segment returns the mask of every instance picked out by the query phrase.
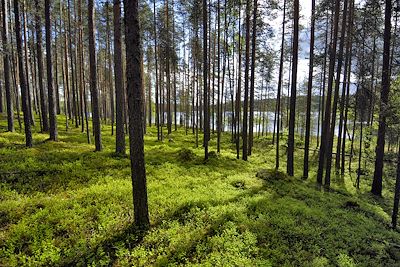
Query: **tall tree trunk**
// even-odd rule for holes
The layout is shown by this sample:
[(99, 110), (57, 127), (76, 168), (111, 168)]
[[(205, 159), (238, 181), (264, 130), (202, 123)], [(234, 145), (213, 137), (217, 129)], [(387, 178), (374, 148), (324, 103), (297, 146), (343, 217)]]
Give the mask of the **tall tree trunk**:
[(309, 168), (309, 151), (310, 143), (311, 121), (311, 116), (312, 96), (313, 80), (314, 58), (315, 26), (315, 0), (312, 0), (311, 24), (310, 50), (309, 68), (308, 81), (307, 99), (306, 122), (305, 145), (304, 155), (304, 159), (303, 178), (306, 179), (308, 178)]
[(391, 0), (386, 0), (385, 15), (384, 45), (383, 59), (382, 76), (381, 103), (380, 107), (379, 124), (377, 143), (376, 150), (376, 155), (374, 177), (371, 191), (374, 195), (381, 196), (382, 194), (382, 183), (383, 169), (384, 149), (385, 145), (386, 123), (386, 108), (388, 103), (388, 99), (390, 88), (390, 54), (391, 32), (391, 24), (392, 2)]
[(120, 0), (114, 0), (113, 12), (114, 18), (114, 70), (115, 76), (114, 83), (115, 81), (116, 104), (116, 153), (121, 154), (125, 154), (125, 145), (124, 122), (124, 102), (125, 104), (124, 96), (122, 74), (123, 71), (122, 66), (122, 54), (121, 31), (121, 11)]
[[(77, 105), (76, 86), (76, 82), (75, 67), (73, 54), (72, 43), (72, 37), (71, 16), (71, 9), (70, 0), (68, 0), (68, 24), (69, 40), (68, 45), (69, 43), (69, 54), (71, 65), (71, 74), (72, 82), (71, 80), (72, 98), (72, 106), (73, 104), (72, 111), (75, 122), (75, 127), (78, 128), (79, 126), (78, 110)], [(89, 30), (90, 32), (90, 27)]]
[(14, 109), (13, 104), (11, 87), (10, 78), (10, 60), (9, 55), (10, 51), (8, 43), (9, 38), (8, 17), (8, 0), (1, 0), (2, 12), (2, 24), (3, 28), (1, 32), (2, 32), (2, 41), (3, 49), (5, 52), (3, 55), (4, 79), (4, 85), (6, 97), (7, 115), (7, 127), (8, 131), (13, 132), (14, 130)]
[(50, 136), (50, 140), (57, 141), (58, 136), (57, 127), (56, 109), (55, 96), (53, 86), (52, 60), (51, 49), (51, 29), (50, 6), (50, 0), (45, 0), (45, 14), (46, 48), (46, 52), (47, 74), (48, 98), (49, 108)]
[(142, 57), (138, 8), (138, 0), (124, 0), (125, 21), (126, 63), (127, 89), (129, 113), (129, 121), (130, 151), (132, 179), (134, 210), (134, 220), (137, 227), (141, 229), (148, 229), (149, 225), (149, 221), (145, 164), (144, 149), (143, 124), (144, 124), (143, 109), (144, 104), (142, 97), (142, 75), (140, 66), (140, 62)]
[(238, 10), (239, 14), (238, 24), (239, 29), (238, 34), (238, 77), (237, 85), (236, 100), (236, 115), (235, 113), (236, 121), (236, 145), (237, 159), (241, 158), (240, 157), (240, 127), (241, 99), (241, 87), (242, 83), (241, 76), (242, 53), (241, 40), (242, 35), (241, 30), (241, 3), (239, 2)]
[(219, 154), (220, 150), (221, 130), (222, 121), (221, 114), (221, 92), (220, 75), (221, 77), (220, 70), (221, 61), (220, 58), (220, 29), (221, 31), (220, 22), (220, 0), (218, 0), (217, 3), (217, 40), (216, 38), (217, 46), (217, 52), (216, 50), (217, 56), (217, 151)]
[(327, 158), (327, 163), (325, 177), (325, 185), (328, 189), (330, 186), (331, 174), (333, 145), (334, 141), (336, 124), (336, 117), (337, 109), (339, 98), (339, 91), (343, 61), (343, 56), (346, 33), (347, 17), (348, 4), (348, 0), (344, 0), (344, 6), (343, 15), (341, 29), (341, 38), (339, 47), (339, 51), (337, 63), (337, 74), (335, 82), (335, 86), (333, 103), (332, 116), (329, 134), (328, 145), (327, 154), (326, 152)]
[(252, 153), (253, 142), (254, 130), (254, 114), (255, 82), (255, 72), (256, 50), (256, 45), (257, 23), (257, 4), (258, 6), (257, 0), (254, 0), (253, 7), (253, 15), (252, 36), (252, 46), (251, 67), (250, 89), (250, 108), (249, 129), (249, 149), (248, 154), (251, 155)]
[(208, 28), (207, 24), (208, 20), (207, 7), (207, 1), (203, 0), (203, 70), (204, 102), (204, 142), (205, 156), (205, 160), (209, 159), (208, 158), (208, 146), (210, 126), (209, 119), (209, 112), (208, 83), (208, 65), (207, 52), (208, 54), (207, 48)]
[[(339, 131), (336, 152), (335, 166), (337, 173), (340, 168), (341, 156), (342, 142), (345, 142), (345, 133), (343, 136), (344, 122), (344, 112), (347, 96), (348, 98), (346, 89), (350, 81), (350, 76), (348, 70), (351, 66), (349, 65), (351, 61), (349, 57), (351, 57), (352, 40), (353, 22), (353, 10), (354, 0), (351, 0), (349, 4), (349, 22), (347, 35), (346, 50), (346, 56), (344, 70), (344, 78), (342, 88), (342, 93), (340, 105)], [(345, 146), (342, 148), (345, 149)]]
[(297, 77), (297, 73), (299, 41), (299, 0), (294, 0), (294, 17), (293, 44), (293, 48), (292, 55), (293, 53), (292, 66), (292, 80), (291, 85), (290, 108), (289, 130), (288, 141), (287, 166), (287, 172), (289, 176), (294, 176), (294, 151), (295, 145), (294, 138), (296, 106)]
[(166, 67), (165, 69), (167, 82), (166, 86), (167, 92), (167, 125), (168, 135), (170, 135), (172, 131), (172, 127), (171, 106), (171, 88), (170, 67), (170, 62), (171, 58), (170, 53), (170, 44), (169, 23), (169, 5), (168, 0), (165, 1), (166, 9), (166, 21), (167, 35), (166, 40), (167, 38), (166, 47)]
[(155, 71), (155, 99), (156, 117), (157, 135), (157, 139), (159, 140), (161, 139), (160, 132), (160, 122), (159, 101), (159, 84), (158, 63), (158, 47), (157, 42), (156, 13), (156, 0), (153, 0), (153, 21), (154, 41), (154, 45)]
[(95, 140), (95, 151), (102, 151), (101, 132), (100, 120), (99, 107), (99, 103), (97, 87), (97, 81), (96, 58), (96, 51), (94, 31), (94, 5), (93, 0), (88, 0), (88, 16), (89, 38), (89, 50), (90, 72), (90, 89), (92, 98), (93, 124)]
[(22, 103), (22, 107), (24, 122), (25, 135), (26, 147), (32, 147), (32, 137), (30, 119), (30, 115), (28, 99), (29, 95), (28, 96), (28, 91), (26, 85), (26, 79), (23, 61), (23, 52), (22, 45), (21, 28), (19, 8), (19, 1), (14, 1), (15, 26), (16, 41), (17, 47), (17, 51), (18, 63), (19, 71), (18, 69), (19, 74), (21, 93)]
[(321, 138), (322, 141), (319, 153), (319, 163), (317, 177), (317, 182), (322, 185), (323, 173), (327, 157), (333, 155), (325, 155), (330, 150), (326, 141), (330, 135), (331, 108), (332, 106), (332, 96), (335, 66), (337, 45), (338, 30), (340, 10), (340, 0), (336, 0), (335, 5), (335, 11), (333, 29), (333, 33), (329, 50), (330, 53), (329, 58), (328, 88), (325, 106), (325, 117), (323, 121), (323, 128)]
[(30, 79), (29, 58), (28, 47), (27, 26), (26, 4), (25, 0), (24, 0), (22, 4), (22, 8), (23, 8), (22, 12), (23, 22), (23, 32), (24, 50), (24, 54), (25, 62), (24, 60), (25, 66), (24, 64), (26, 76), (26, 83), (28, 95), (29, 117), (30, 115), (31, 125), (34, 126), (35, 124), (34, 116), (33, 114), (32, 97)]
[(35, 16), (36, 26), (36, 48), (38, 76), (39, 89), (40, 95), (40, 101), (42, 121), (42, 132), (49, 132), (48, 113), (46, 99), (44, 91), (44, 87), (43, 83), (44, 79), (43, 60), (42, 45), (42, 32), (41, 15), (40, 17), (41, 11), (39, 1), (35, 0), (36, 10)]
[(245, 78), (244, 76), (245, 82), (244, 94), (243, 115), (243, 136), (242, 157), (243, 160), (247, 161), (248, 153), (248, 119), (249, 85), (249, 78), (250, 56), (250, 8), (251, 10), (250, 4), (250, 0), (247, 0), (246, 3), (246, 34), (245, 43), (246, 41), (245, 50)]
[(278, 85), (277, 92), (276, 117), (276, 155), (275, 166), (276, 170), (278, 170), (280, 165), (280, 134), (281, 106), (281, 102), (282, 86), (283, 72), (284, 50), (285, 29), (286, 17), (286, 0), (284, 0), (283, 15), (282, 27), (281, 48), (280, 62), (279, 71)]

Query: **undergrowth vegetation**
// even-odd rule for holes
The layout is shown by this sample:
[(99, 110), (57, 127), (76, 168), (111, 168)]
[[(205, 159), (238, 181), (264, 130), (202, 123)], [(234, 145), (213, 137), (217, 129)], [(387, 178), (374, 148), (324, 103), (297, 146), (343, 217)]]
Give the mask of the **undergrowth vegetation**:
[[(354, 189), (354, 174), (334, 178), (332, 192), (326, 192), (315, 185), (315, 173), (306, 181), (301, 179), (302, 150), (297, 151), (296, 174), (294, 178), (287, 177), (284, 172), (271, 170), (274, 165), (274, 152), (270, 137), (256, 138), (254, 152), (247, 163), (237, 159), (229, 135), (225, 135), (220, 155), (203, 162), (203, 148), (196, 148), (193, 136), (181, 130), (172, 133), (173, 141), (158, 142), (154, 127), (147, 129), (145, 149), (151, 223), (151, 229), (146, 232), (137, 232), (132, 224), (133, 210), (129, 158), (114, 155), (114, 139), (108, 126), (103, 127), (104, 152), (94, 152), (94, 146), (86, 144), (86, 137), (78, 129), (60, 130), (60, 142), (47, 142), (47, 134), (34, 134), (34, 147), (26, 150), (22, 133), (6, 133), (2, 119), (0, 139), (0, 266), (187, 266), (400, 266), (400, 234), (389, 229), (392, 192), (386, 191), (384, 199), (377, 199), (367, 193), (370, 182), (365, 176), (359, 191)], [(317, 155), (313, 154), (314, 173)], [(394, 182), (387, 179), (387, 185)]]

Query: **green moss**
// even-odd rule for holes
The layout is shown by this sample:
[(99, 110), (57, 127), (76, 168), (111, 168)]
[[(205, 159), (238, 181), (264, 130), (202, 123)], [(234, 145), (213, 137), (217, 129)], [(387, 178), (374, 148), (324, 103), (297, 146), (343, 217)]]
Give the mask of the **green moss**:
[[(274, 170), (275, 155), (270, 136), (255, 140), (253, 154), (247, 163), (236, 159), (235, 147), (230, 142), (230, 134), (222, 134), (221, 153), (205, 162), (203, 147), (196, 148), (193, 135), (186, 135), (181, 129), (171, 134), (172, 141), (157, 142), (155, 128), (149, 126), (145, 140), (146, 166), (151, 223), (149, 232), (137, 232), (133, 226), (132, 188), (129, 157), (114, 155), (114, 140), (109, 126), (103, 126), (104, 151), (93, 153), (94, 146), (86, 143), (86, 136), (77, 129), (63, 130), (64, 118), (60, 118), (60, 142), (48, 142), (46, 134), (34, 133), (34, 148), (25, 150), (23, 133), (0, 133), (0, 265), (11, 266), (198, 266), (396, 266), (398, 255), (395, 244), (400, 244), (400, 234), (389, 229), (392, 191), (384, 191), (385, 199), (377, 199), (367, 193), (370, 180), (362, 179), (360, 191), (353, 189), (354, 174), (347, 173), (342, 177), (333, 176), (331, 192), (326, 192), (315, 185), (316, 154), (311, 155), (314, 159), (309, 180), (302, 180), (302, 150), (296, 151), (296, 177), (288, 177), (284, 172), (286, 154), (282, 149), (282, 170)], [(215, 136), (211, 137), (210, 150), (216, 147)], [(0, 126), (4, 125), (4, 119), (0, 119)]]

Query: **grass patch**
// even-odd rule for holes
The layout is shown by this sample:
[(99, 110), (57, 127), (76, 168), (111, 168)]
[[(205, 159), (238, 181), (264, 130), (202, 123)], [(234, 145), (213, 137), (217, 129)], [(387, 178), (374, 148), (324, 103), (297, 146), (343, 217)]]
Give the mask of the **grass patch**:
[[(145, 146), (151, 229), (145, 233), (136, 231), (132, 224), (133, 214), (129, 157), (114, 155), (114, 140), (109, 126), (103, 126), (104, 152), (93, 153), (94, 145), (86, 144), (86, 135), (74, 128), (67, 132), (60, 127), (60, 142), (46, 142), (47, 134), (34, 133), (34, 148), (25, 149), (23, 133), (0, 133), (0, 266), (184, 266), (396, 266), (399, 261), (400, 234), (389, 229), (392, 191), (385, 191), (383, 199), (377, 199), (368, 194), (369, 176), (362, 180), (360, 192), (353, 188), (351, 174), (333, 179), (332, 192), (326, 192), (315, 185), (315, 164), (313, 164), (309, 180), (302, 180), (302, 149), (296, 150), (296, 173), (293, 179), (284, 174), (286, 154), (282, 148), (282, 169), (275, 171), (275, 155), (270, 136), (256, 138), (253, 153), (248, 162), (236, 160), (235, 147), (230, 142), (230, 134), (223, 134), (220, 154), (216, 153), (205, 162), (203, 149), (195, 147), (194, 137), (180, 129), (163, 142), (157, 142), (155, 128), (148, 127)], [(216, 145), (214, 135), (210, 143), (211, 151)], [(65, 121), (60, 117), (60, 126)]]

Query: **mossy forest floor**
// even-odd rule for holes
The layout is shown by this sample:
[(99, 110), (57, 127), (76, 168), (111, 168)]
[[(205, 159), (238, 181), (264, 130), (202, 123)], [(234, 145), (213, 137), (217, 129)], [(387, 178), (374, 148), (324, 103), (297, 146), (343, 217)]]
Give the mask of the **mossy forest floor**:
[[(25, 149), (23, 133), (5, 133), (5, 118), (1, 117), (0, 129), (0, 266), (248, 266), (400, 266), (400, 233), (389, 228), (392, 194), (386, 190), (383, 199), (373, 198), (368, 192), (370, 182), (369, 175), (363, 177), (360, 191), (354, 189), (355, 172), (334, 178), (331, 193), (317, 187), (315, 182), (316, 154), (312, 155), (312, 170), (308, 181), (301, 180), (303, 150), (296, 151), (296, 176), (288, 179), (283, 173), (270, 171), (274, 165), (274, 150), (270, 137), (256, 138), (254, 152), (247, 163), (237, 159), (229, 135), (225, 133), (220, 155), (203, 162), (203, 148), (195, 148), (195, 137), (190, 133), (186, 136), (183, 129), (173, 132), (170, 140), (158, 143), (155, 127), (149, 128), (145, 140), (145, 148), (151, 228), (148, 232), (137, 232), (132, 225), (132, 194), (129, 157), (114, 156), (114, 140), (109, 126), (103, 126), (104, 152), (94, 153), (94, 146), (86, 144), (86, 135), (73, 128), (66, 132), (63, 120), (59, 121), (59, 142), (49, 142), (47, 134), (34, 133), (34, 148)], [(282, 171), (286, 168), (285, 150), (282, 146)], [(386, 177), (385, 188), (392, 186), (394, 177)], [(215, 151), (215, 142), (211, 142), (211, 150)]]

